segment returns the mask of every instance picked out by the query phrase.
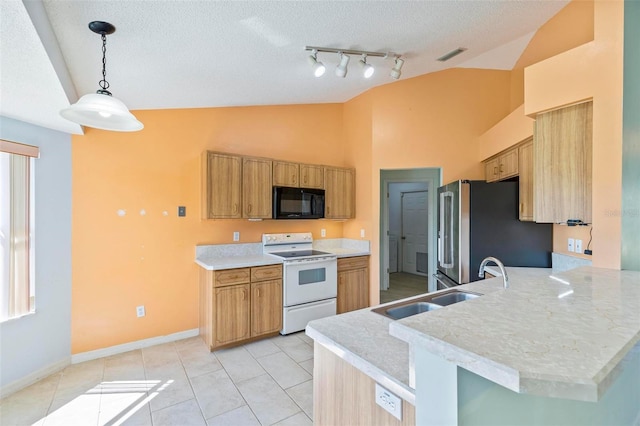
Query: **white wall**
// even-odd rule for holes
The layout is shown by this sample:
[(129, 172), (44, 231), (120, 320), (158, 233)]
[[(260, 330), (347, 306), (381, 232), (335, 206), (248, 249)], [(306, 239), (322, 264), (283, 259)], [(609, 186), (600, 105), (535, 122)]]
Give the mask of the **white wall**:
[(40, 150), (40, 158), (35, 161), (35, 258), (36, 313), (0, 324), (0, 388), (3, 395), (11, 392), (70, 362), (71, 354), (71, 204), (72, 197), (71, 148), (71, 135), (0, 116), (0, 138), (26, 144), (38, 146)]

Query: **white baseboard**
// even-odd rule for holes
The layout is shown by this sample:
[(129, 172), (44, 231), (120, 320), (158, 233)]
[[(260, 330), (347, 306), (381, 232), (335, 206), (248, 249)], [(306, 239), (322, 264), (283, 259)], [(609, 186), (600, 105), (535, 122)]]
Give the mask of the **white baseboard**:
[(71, 363), (71, 357), (64, 357), (63, 359), (31, 373), (19, 379), (0, 388), (0, 398), (3, 398), (36, 382), (63, 369)]
[(136, 341), (100, 349), (71, 355), (71, 363), (75, 364), (108, 356), (116, 355), (122, 353), (155, 345), (179, 340), (197, 336), (199, 335), (199, 328), (188, 330), (164, 336), (160, 336)]

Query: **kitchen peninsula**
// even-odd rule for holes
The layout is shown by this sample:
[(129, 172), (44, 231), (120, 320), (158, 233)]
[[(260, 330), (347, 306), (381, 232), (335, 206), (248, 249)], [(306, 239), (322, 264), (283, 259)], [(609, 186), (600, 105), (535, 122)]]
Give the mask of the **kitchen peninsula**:
[[(481, 297), (393, 322), (367, 309), (310, 323), (306, 331), (316, 342), (316, 352), (340, 358), (389, 390), (415, 406), (415, 424), (637, 424), (640, 410), (640, 273), (583, 267), (569, 271), (535, 270), (509, 268), (510, 289), (501, 289), (501, 277), (466, 285), (460, 289), (483, 293)], [(345, 331), (339, 331), (341, 317)], [(317, 371), (323, 371), (323, 365), (316, 365)], [(360, 339), (363, 331), (369, 340)], [(315, 400), (316, 407), (324, 402)]]

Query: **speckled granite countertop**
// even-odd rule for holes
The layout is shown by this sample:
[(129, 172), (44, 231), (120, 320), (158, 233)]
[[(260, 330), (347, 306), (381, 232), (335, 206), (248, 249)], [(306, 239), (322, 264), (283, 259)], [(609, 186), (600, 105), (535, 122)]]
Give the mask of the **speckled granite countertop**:
[[(310, 322), (306, 329), (306, 334), (341, 358), (348, 362), (394, 393), (412, 404), (415, 402), (415, 392), (410, 385), (411, 370), (409, 344), (389, 334), (389, 325), (395, 321), (371, 311), (372, 307)], [(484, 294), (499, 291), (502, 287), (502, 278), (493, 278), (457, 287)], [(550, 269), (522, 268), (510, 268), (506, 268), (512, 280), (522, 276), (548, 276)], [(388, 305), (398, 302), (389, 302)]]
[[(414, 345), (420, 345), (430, 352), (516, 392), (586, 401), (598, 401), (621, 371), (621, 361), (640, 342), (640, 272), (600, 269), (586, 266), (559, 273), (519, 274), (514, 270), (520, 268), (506, 268), (510, 278), (510, 288), (485, 293), (482, 297), (445, 308), (395, 321), (390, 324), (390, 334)], [(494, 278), (488, 281), (501, 283), (501, 278)]]

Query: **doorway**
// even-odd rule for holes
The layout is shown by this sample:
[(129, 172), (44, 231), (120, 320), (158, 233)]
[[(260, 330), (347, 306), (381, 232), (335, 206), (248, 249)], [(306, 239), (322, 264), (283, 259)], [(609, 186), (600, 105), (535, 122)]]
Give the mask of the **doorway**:
[(437, 168), (424, 168), (420, 169), (381, 170), (380, 225), (380, 302), (382, 303), (436, 290), (432, 275), (436, 264), (435, 247), (436, 249), (435, 228), (436, 189), (441, 184), (441, 170)]

